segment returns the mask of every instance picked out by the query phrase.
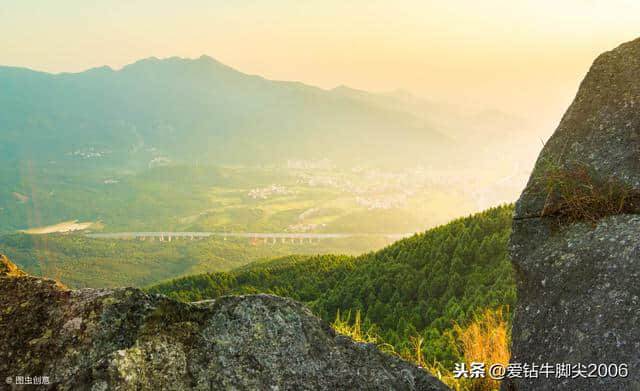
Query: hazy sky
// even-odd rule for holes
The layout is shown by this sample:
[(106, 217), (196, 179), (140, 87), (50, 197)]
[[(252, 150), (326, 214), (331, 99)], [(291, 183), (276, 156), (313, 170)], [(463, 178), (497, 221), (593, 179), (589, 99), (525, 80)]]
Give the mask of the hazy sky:
[(384, 91), (403, 88), (430, 99), (496, 108), (534, 118), (550, 118), (556, 122), (575, 93), (580, 80), (597, 54), (640, 35), (640, 0), (487, 0), (481, 1), (379, 0), (248, 0), (216, 1), (113, 0), (105, 1), (68, 0), (4, 0), (0, 6), (0, 64), (26, 67), (53, 72), (77, 71), (106, 64), (116, 68), (144, 57), (196, 57), (207, 54), (242, 71), (274, 79), (297, 80), (327, 88), (343, 84), (373, 91)]

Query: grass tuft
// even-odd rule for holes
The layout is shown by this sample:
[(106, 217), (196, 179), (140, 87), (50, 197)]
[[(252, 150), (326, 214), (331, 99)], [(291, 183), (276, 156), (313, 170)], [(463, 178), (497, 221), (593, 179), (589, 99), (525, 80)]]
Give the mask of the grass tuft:
[[(508, 365), (510, 357), (510, 335), (508, 323), (505, 319), (502, 308), (486, 309), (475, 317), (474, 321), (464, 327), (457, 325), (453, 326), (464, 353), (464, 357), (467, 368), (471, 367), (471, 362), (483, 362), (488, 370), (493, 364), (499, 364), (505, 367)], [(496, 390), (500, 388), (500, 381), (487, 376), (484, 378), (472, 379), (463, 379), (467, 382), (462, 389), (466, 391), (483, 391)]]
[(634, 213), (640, 203), (640, 194), (629, 185), (615, 178), (609, 178), (603, 179), (598, 176), (594, 169), (584, 164), (575, 164), (568, 168), (562, 167), (551, 159), (547, 159), (542, 167), (542, 173), (537, 179), (536, 184), (545, 200), (540, 217), (555, 217), (559, 223), (566, 224), (582, 221), (594, 223), (606, 216), (630, 213)]

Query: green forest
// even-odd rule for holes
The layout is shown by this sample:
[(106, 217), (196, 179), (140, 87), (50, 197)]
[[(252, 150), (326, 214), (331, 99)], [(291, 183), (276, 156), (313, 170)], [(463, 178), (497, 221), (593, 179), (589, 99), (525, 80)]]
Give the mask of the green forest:
[(18, 233), (0, 236), (0, 253), (8, 256), (30, 274), (54, 278), (73, 288), (97, 288), (131, 286), (140, 287), (176, 277), (208, 272), (229, 271), (255, 261), (293, 254), (359, 254), (373, 247), (383, 247), (390, 239), (381, 238), (361, 238), (329, 239), (313, 242), (280, 242), (276, 244), (259, 242), (254, 243), (251, 239), (229, 239), (215, 238), (204, 240), (149, 241), (92, 239), (79, 234), (62, 234), (30, 235)]
[(353, 321), (357, 312), (361, 313), (363, 329), (376, 334), (381, 342), (391, 344), (396, 352), (409, 351), (411, 338), (422, 337), (425, 341), (421, 348), (428, 361), (436, 361), (449, 368), (464, 358), (454, 337), (454, 325), (463, 325), (488, 308), (504, 307), (507, 320), (511, 317), (509, 311), (516, 299), (514, 273), (507, 256), (507, 243), (511, 226), (513, 205), (504, 205), (464, 218), (397, 242), (381, 250), (356, 257), (331, 255), (317, 256), (290, 256), (273, 260), (254, 263), (230, 272), (220, 272), (197, 275), (171, 280), (148, 287), (149, 292), (160, 293), (185, 301), (211, 299), (227, 294), (268, 293), (290, 297), (303, 302), (317, 315), (328, 321), (333, 321), (338, 313), (343, 320)]

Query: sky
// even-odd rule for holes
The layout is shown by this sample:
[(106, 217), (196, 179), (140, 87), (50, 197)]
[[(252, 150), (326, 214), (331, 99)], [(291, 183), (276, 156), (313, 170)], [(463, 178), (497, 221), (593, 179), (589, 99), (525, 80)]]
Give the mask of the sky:
[(53, 72), (73, 72), (104, 65), (118, 68), (145, 57), (196, 57), (206, 54), (243, 72), (281, 80), (294, 80), (326, 88), (344, 85), (375, 92), (403, 89), (437, 102), (456, 104), (473, 110), (496, 109), (544, 123), (550, 133), (575, 94), (580, 81), (597, 55), (640, 35), (640, 1), (634, 0), (487, 0), (481, 1), (381, 0), (256, 0), (210, 1), (120, 0), (98, 1), (72, 0), (19, 0), (0, 3), (0, 64)]

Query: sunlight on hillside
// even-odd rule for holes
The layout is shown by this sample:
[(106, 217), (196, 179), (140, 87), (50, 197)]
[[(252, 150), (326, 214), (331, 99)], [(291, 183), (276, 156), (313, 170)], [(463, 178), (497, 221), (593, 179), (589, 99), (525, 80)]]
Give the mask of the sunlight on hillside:
[[(452, 368), (446, 368), (440, 363), (435, 361), (431, 362), (425, 357), (423, 352), (424, 338), (418, 335), (409, 337), (409, 344), (410, 348), (397, 352), (394, 346), (383, 342), (376, 333), (375, 324), (363, 331), (360, 311), (356, 311), (353, 322), (351, 322), (351, 311), (343, 316), (338, 310), (335, 320), (331, 325), (336, 332), (350, 337), (358, 342), (373, 343), (382, 351), (395, 355), (412, 362), (428, 371), (456, 391), (492, 391), (500, 389), (500, 382), (487, 377), (474, 379), (454, 377)], [(493, 309), (486, 309), (478, 314), (471, 323), (464, 326), (456, 324), (454, 328), (457, 343), (460, 347), (464, 355), (464, 361), (468, 369), (473, 361), (484, 363), (487, 368), (494, 364), (500, 364), (506, 367), (510, 358), (510, 326), (505, 318), (510, 311), (499, 308)]]

